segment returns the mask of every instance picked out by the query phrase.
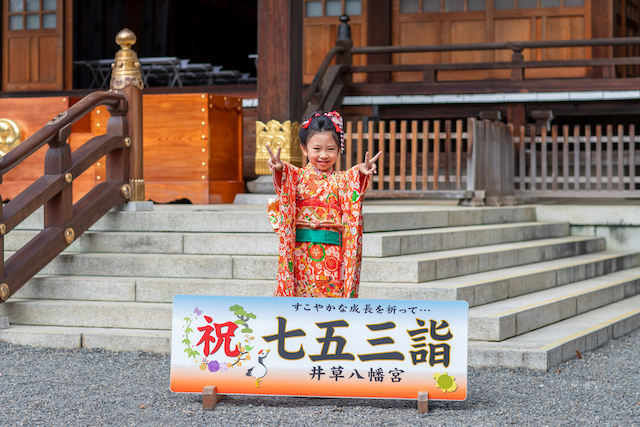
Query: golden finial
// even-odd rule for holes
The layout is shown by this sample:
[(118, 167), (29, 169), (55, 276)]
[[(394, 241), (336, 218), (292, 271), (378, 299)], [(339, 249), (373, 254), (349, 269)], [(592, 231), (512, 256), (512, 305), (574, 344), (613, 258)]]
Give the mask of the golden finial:
[(116, 43), (123, 49), (130, 49), (132, 45), (136, 43), (137, 39), (136, 35), (128, 28), (124, 28), (117, 34), (115, 39)]
[(114, 63), (112, 63), (111, 90), (120, 90), (132, 84), (139, 89), (143, 90), (143, 84), (140, 69), (140, 63), (137, 54), (131, 47), (137, 40), (135, 34), (130, 30), (125, 28), (118, 33), (115, 39), (120, 48), (115, 57)]

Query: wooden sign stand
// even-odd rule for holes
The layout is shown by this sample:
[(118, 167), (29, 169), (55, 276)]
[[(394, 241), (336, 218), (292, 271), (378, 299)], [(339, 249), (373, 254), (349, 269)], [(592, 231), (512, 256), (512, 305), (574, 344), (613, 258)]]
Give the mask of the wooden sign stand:
[(221, 395), (217, 393), (217, 386), (206, 386), (203, 391), (203, 396), (202, 400), (203, 410), (213, 410), (220, 399)]
[[(221, 395), (217, 393), (217, 386), (206, 386), (203, 391), (203, 396), (202, 400), (203, 410), (213, 410), (220, 399)], [(418, 393), (418, 405), (417, 409), (419, 414), (423, 414), (428, 413), (428, 391), (422, 391)]]
[(422, 391), (418, 393), (418, 412), (419, 414), (423, 414), (428, 413), (429, 408), (428, 405), (428, 392), (426, 391)]

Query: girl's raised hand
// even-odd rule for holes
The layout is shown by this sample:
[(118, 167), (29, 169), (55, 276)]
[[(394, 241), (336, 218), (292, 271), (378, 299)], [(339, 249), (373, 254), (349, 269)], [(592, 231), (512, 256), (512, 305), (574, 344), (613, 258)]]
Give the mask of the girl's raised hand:
[(277, 171), (278, 172), (283, 170), (283, 163), (281, 159), (280, 160), (281, 147), (278, 147), (277, 152), (274, 156), (274, 154), (270, 148), (269, 145), (264, 146), (266, 147), (269, 153), (270, 157), (267, 162), (269, 168), (271, 172)]
[(374, 157), (369, 160), (369, 154), (368, 150), (365, 154), (364, 162), (359, 164), (358, 168), (361, 174), (366, 175), (371, 175), (376, 173), (377, 167), (375, 163), (379, 157), (382, 153), (380, 150)]

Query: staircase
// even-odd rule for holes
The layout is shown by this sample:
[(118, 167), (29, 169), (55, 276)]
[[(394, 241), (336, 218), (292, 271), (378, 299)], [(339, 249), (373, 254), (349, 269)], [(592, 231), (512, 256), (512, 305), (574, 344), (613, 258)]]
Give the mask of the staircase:
[[(473, 366), (504, 366), (546, 369), (575, 356), (577, 351), (589, 351), (640, 326), (640, 253), (606, 251), (604, 238), (570, 236), (568, 223), (536, 221), (534, 207), (474, 208), (401, 204), (388, 205), (365, 203), (365, 228), (362, 271), (361, 298), (382, 299), (465, 300), (469, 302), (469, 364)], [(173, 295), (180, 294), (213, 295), (272, 296), (277, 265), (277, 235), (272, 231), (263, 205), (156, 205), (153, 212), (110, 212), (4, 304), (0, 304), (0, 317), (8, 316), (11, 327), (0, 330), (0, 340), (20, 344), (70, 348), (103, 348), (115, 351), (139, 350), (169, 353)], [(38, 211), (5, 237), (6, 257), (31, 238), (42, 224), (42, 211)]]

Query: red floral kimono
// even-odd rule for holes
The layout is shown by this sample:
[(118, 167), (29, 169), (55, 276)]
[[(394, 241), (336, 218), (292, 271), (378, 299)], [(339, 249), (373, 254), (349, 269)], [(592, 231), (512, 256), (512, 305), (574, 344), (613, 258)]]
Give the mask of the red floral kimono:
[[(356, 166), (344, 172), (321, 172), (310, 163), (305, 168), (299, 168), (285, 162), (281, 174), (274, 174), (274, 183), (279, 199), (269, 205), (270, 221), (279, 235), (279, 257), (276, 296), (315, 297), (358, 297), (362, 250), (362, 233), (363, 229), (362, 200), (370, 181), (369, 176), (361, 175)], [(342, 245), (296, 241), (296, 229), (326, 230), (338, 232)]]

